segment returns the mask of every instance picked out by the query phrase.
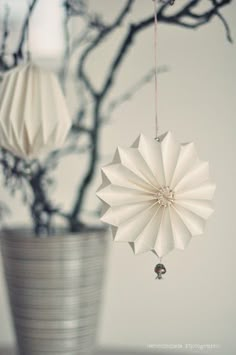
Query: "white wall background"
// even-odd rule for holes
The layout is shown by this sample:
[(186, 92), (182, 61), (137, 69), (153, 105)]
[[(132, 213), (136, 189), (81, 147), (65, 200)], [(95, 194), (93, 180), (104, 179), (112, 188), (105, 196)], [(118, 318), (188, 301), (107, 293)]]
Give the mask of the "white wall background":
[[(236, 318), (235, 300), (236, 296), (235, 277), (236, 260), (235, 255), (235, 191), (236, 171), (235, 167), (236, 129), (235, 117), (236, 107), (236, 47), (226, 41), (224, 30), (219, 20), (215, 19), (212, 23), (196, 31), (192, 31), (164, 25), (159, 25), (159, 63), (169, 65), (169, 73), (161, 75), (159, 79), (159, 115), (161, 132), (171, 129), (180, 141), (195, 141), (201, 159), (209, 160), (212, 174), (217, 184), (215, 203), (216, 210), (209, 222), (204, 236), (195, 238), (184, 252), (174, 252), (167, 257), (165, 262), (168, 272), (163, 282), (159, 282), (154, 279), (153, 269), (157, 260), (152, 253), (134, 257), (130, 246), (121, 243), (111, 244), (109, 260), (107, 268), (107, 278), (99, 339), (100, 345), (123, 347), (136, 347), (146, 351), (149, 344), (216, 344), (221, 348), (217, 353), (230, 355), (236, 352), (235, 336)], [(112, 119), (112, 124), (107, 125), (103, 130), (102, 149), (104, 156), (102, 163), (108, 162), (117, 145), (130, 145), (140, 132), (153, 136), (153, 83), (144, 88), (130, 101), (118, 109)], [(139, 36), (123, 67), (113, 95), (121, 92), (143, 73), (153, 65), (152, 28)], [(2, 270), (0, 268), (0, 344), (13, 342), (13, 337)], [(59, 202), (73, 197), (71, 169), (72, 160), (59, 166), (61, 186), (56, 193)], [(99, 55), (90, 65), (91, 73), (98, 84), (104, 68), (104, 52), (110, 58), (117, 40), (124, 29), (121, 28), (115, 40), (104, 47), (103, 56)], [(20, 200), (11, 199), (1, 188), (1, 198), (7, 201), (14, 213), (8, 224), (29, 220), (26, 211), (20, 207)], [(127, 23), (151, 11), (152, 5), (144, 0), (138, 0), (135, 10), (130, 16)], [(223, 12), (230, 25), (234, 39), (236, 40), (236, 1)], [(99, 7), (106, 16), (112, 16), (116, 1), (101, 0), (91, 1), (91, 5)], [(100, 181), (99, 173), (88, 200), (88, 205), (95, 202), (94, 192)], [(72, 161), (77, 164), (76, 158)]]

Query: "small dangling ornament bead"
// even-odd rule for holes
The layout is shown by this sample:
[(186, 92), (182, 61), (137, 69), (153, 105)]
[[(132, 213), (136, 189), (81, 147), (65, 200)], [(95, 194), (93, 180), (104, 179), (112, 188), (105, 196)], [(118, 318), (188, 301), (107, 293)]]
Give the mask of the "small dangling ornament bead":
[(166, 272), (166, 269), (164, 265), (160, 263), (156, 265), (154, 270), (157, 275), (156, 279), (160, 279), (158, 280), (162, 279), (162, 274), (163, 276)]

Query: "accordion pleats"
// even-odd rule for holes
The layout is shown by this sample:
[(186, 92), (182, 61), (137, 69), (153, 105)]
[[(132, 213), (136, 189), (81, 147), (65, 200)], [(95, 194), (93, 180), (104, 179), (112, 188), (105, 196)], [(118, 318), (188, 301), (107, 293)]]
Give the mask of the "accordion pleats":
[(32, 64), (29, 64), (16, 68), (6, 73), (1, 87), (0, 96), (0, 145), (17, 156), (25, 158), (35, 158), (42, 154), (60, 148), (64, 142), (71, 125), (71, 120), (65, 100), (65, 99), (56, 76), (51, 72)]
[[(157, 141), (141, 135), (130, 148), (117, 148), (113, 161), (102, 169), (102, 184), (96, 193), (103, 202), (103, 210), (102, 221), (111, 225), (114, 241), (128, 242), (136, 255), (150, 250), (160, 257), (164, 256), (174, 249), (184, 249), (192, 237), (203, 233), (206, 221), (213, 211), (212, 200), (216, 185), (210, 180), (208, 163), (199, 159), (193, 143), (179, 144), (171, 132), (167, 132)], [(159, 204), (156, 194), (162, 187), (169, 188), (174, 194), (174, 200), (166, 207)]]

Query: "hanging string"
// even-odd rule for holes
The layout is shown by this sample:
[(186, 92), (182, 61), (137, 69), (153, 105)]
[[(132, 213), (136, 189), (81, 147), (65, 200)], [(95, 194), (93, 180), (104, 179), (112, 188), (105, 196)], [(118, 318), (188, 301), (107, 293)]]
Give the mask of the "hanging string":
[(30, 29), (30, 19), (31, 15), (30, 10), (32, 3), (31, 5), (31, 0), (27, 0), (28, 10), (28, 21), (26, 31), (26, 55), (27, 61), (30, 61), (31, 57), (30, 47), (29, 43)]
[[(158, 86), (157, 77), (158, 73), (157, 62), (157, 30), (158, 26), (157, 15), (157, 4), (158, 0), (153, 0), (154, 6), (154, 67), (155, 87), (154, 93), (155, 95), (155, 140), (158, 140), (158, 132), (159, 128), (158, 117)], [(163, 276), (167, 271), (165, 266), (162, 263), (162, 261), (163, 257), (159, 257), (157, 254), (157, 257), (159, 260), (158, 264), (155, 266), (154, 270), (157, 274), (156, 279), (157, 279), (161, 280)], [(174, 5), (175, 1), (176, 0), (168, 0), (168, 1), (164, 3), (167, 4)]]
[(154, 93), (155, 111), (155, 139), (157, 139), (158, 135), (158, 131), (159, 127), (158, 122), (158, 92), (157, 77), (157, 73), (158, 69), (157, 68), (157, 29), (158, 25), (157, 20), (157, 1), (159, 0), (153, 0), (154, 8), (154, 66), (155, 88)]
[[(155, 109), (155, 140), (158, 140), (158, 132), (159, 128), (158, 115), (158, 82), (157, 77), (158, 73), (157, 60), (157, 49), (158, 45), (157, 44), (157, 30), (158, 26), (157, 15), (157, 4), (158, 0), (152, 0), (154, 5), (154, 67), (155, 87), (154, 95)], [(164, 3), (168, 5), (174, 5), (175, 1), (176, 0), (166, 0), (168, 1)]]

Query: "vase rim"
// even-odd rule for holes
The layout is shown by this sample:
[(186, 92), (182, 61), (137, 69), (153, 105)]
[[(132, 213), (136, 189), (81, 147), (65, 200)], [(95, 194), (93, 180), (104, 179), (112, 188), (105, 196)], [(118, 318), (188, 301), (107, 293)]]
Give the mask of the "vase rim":
[(84, 236), (89, 235), (87, 236), (94, 234), (104, 234), (107, 230), (108, 229), (104, 226), (85, 226), (80, 230), (75, 231), (71, 231), (67, 228), (63, 227), (55, 227), (50, 234), (46, 235), (38, 235), (34, 232), (33, 228), (24, 226), (13, 226), (15, 227), (10, 227), (2, 228), (0, 231), (0, 238), (13, 237), (26, 238), (45, 239), (57, 237), (62, 237), (60, 238), (67, 237), (65, 238), (72, 237), (78, 237), (82, 235)]

